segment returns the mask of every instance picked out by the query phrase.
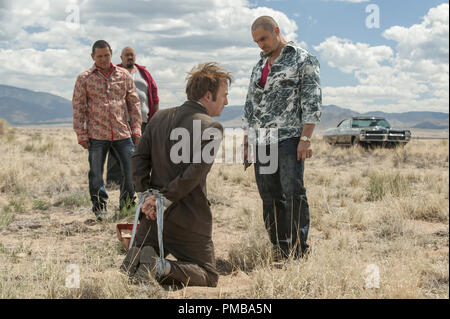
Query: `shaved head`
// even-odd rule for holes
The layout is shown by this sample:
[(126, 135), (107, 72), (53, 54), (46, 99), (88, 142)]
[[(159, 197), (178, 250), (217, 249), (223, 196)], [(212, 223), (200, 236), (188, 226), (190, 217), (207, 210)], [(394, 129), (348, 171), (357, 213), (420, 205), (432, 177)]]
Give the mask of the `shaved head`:
[(133, 68), (135, 61), (136, 56), (134, 50), (130, 47), (124, 47), (121, 54), (122, 65), (123, 65), (127, 68)]
[(133, 52), (134, 55), (134, 49), (130, 47), (126, 47), (124, 48), (123, 49), (121, 53), (121, 55), (124, 55), (125, 52), (125, 55), (127, 51), (129, 51)]
[(272, 17), (268, 16), (259, 16), (253, 23), (251, 29), (252, 37), (254, 41), (267, 56), (275, 56), (275, 57), (279, 55), (283, 46), (287, 44), (287, 43), (281, 34), (280, 29), (276, 21)]
[(252, 32), (254, 31), (261, 26), (265, 29), (264, 30), (273, 32), (276, 26), (277, 28), (278, 26), (277, 22), (271, 17), (269, 16), (260, 16), (254, 21), (251, 28)]

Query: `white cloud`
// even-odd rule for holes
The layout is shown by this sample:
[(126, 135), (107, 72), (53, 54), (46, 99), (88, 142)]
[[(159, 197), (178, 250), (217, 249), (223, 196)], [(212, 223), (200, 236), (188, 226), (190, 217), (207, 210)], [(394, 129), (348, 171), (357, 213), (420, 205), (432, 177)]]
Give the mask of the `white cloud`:
[[(286, 40), (297, 40), (297, 24), (282, 12), (264, 7), (257, 7), (246, 0), (147, 0), (136, 1), (104, 0), (91, 1), (83, 0), (54, 1), (50, 0), (0, 0), (0, 17), (2, 24), (0, 31), (0, 75), (2, 83), (40, 91), (46, 91), (71, 98), (75, 79), (78, 74), (92, 65), (90, 54), (92, 43), (99, 39), (106, 39), (113, 47), (113, 63), (120, 63), (120, 50), (127, 45), (136, 48), (137, 62), (147, 66), (158, 84), (162, 107), (177, 105), (185, 100), (185, 78), (188, 71), (198, 63), (215, 60), (232, 71), (235, 81), (230, 89), (230, 105), (240, 105), (244, 103), (251, 69), (259, 57), (259, 50), (251, 38), (250, 27), (254, 19), (261, 15), (272, 15), (278, 22)], [(449, 99), (448, 95), (449, 81), (448, 3), (429, 10), (421, 23), (408, 27), (396, 25), (383, 32), (383, 37), (396, 43), (392, 47), (384, 45), (374, 46), (332, 36), (313, 48), (320, 53), (322, 64), (327, 63), (345, 73), (353, 74), (359, 83), (353, 87), (323, 87), (324, 104), (335, 104), (363, 111), (369, 109), (402, 111), (425, 110), (448, 111)], [(72, 12), (66, 10), (70, 4), (76, 4), (79, 11), (80, 24), (77, 29), (65, 21)], [(301, 41), (300, 46), (307, 48), (307, 44)], [(357, 0), (345, 2), (367, 2)]]
[(320, 52), (322, 57), (327, 61), (330, 66), (338, 68), (345, 73), (351, 73), (358, 69), (371, 68), (376, 68), (380, 66), (380, 63), (391, 58), (393, 54), (393, 50), (387, 46), (381, 46), (371, 47), (367, 44), (361, 43), (354, 43), (350, 40), (345, 39), (341, 39), (333, 35), (332, 37), (328, 38), (319, 45), (314, 47), (314, 49)]
[[(259, 15), (271, 15), (278, 21), (284, 37), (288, 40), (296, 40), (297, 24), (283, 13), (266, 7), (254, 7), (246, 0), (179, 0), (124, 1), (119, 0), (77, 1), (7, 0), (0, 4), (0, 13), (2, 17), (2, 28), (0, 32), (0, 74), (3, 83), (40, 91), (50, 91), (71, 99), (74, 82), (77, 75), (92, 65), (90, 53), (94, 40), (103, 39), (109, 42), (113, 50), (113, 63), (120, 63), (120, 50), (126, 46), (132, 46), (137, 54), (137, 63), (146, 65), (157, 82), (162, 107), (177, 105), (185, 100), (185, 78), (188, 71), (198, 63), (209, 61), (216, 61), (231, 71), (235, 79), (240, 79), (230, 88), (230, 105), (240, 105), (244, 103), (248, 84), (241, 79), (249, 79), (252, 67), (259, 59), (259, 49), (253, 42), (250, 31), (251, 24)], [(75, 4), (79, 12), (80, 27), (76, 28), (66, 22), (67, 17), (74, 13), (70, 4)]]
[(414, 60), (424, 60), (428, 59), (433, 61), (448, 62), (449, 54), (449, 4), (443, 4), (435, 8), (430, 9), (428, 13), (424, 18), (422, 23), (414, 25), (409, 28), (398, 26), (391, 27), (382, 34), (386, 38), (397, 42), (397, 48), (398, 56), (403, 59)]
[[(359, 85), (340, 87), (323, 87), (323, 98), (324, 104), (333, 104), (350, 107), (361, 112), (374, 109), (399, 112), (419, 110), (424, 110), (448, 112), (449, 102), (449, 66), (448, 57), (449, 51), (448, 4), (444, 4), (430, 10), (421, 23), (409, 27), (395, 26), (383, 32), (384, 37), (397, 43), (394, 50), (387, 46), (373, 46), (335, 37), (330, 37), (314, 48), (320, 52), (321, 58), (331, 66), (337, 68), (345, 73), (353, 73)], [(393, 102), (386, 104), (386, 100)]]

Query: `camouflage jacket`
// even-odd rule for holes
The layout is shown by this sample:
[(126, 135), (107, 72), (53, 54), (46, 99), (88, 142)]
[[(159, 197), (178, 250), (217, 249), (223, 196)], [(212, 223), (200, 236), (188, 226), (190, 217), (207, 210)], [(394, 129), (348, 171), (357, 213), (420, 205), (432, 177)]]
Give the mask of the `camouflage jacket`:
[(261, 60), (254, 66), (251, 77), (242, 119), (244, 129), (276, 129), (278, 141), (300, 136), (304, 124), (311, 123), (317, 124), (320, 120), (321, 114), (322, 94), (320, 84), (320, 66), (317, 58), (304, 49), (294, 46), (294, 42), (289, 42), (282, 50), (271, 69), (264, 88), (260, 87), (259, 82), (261, 78), (262, 72), (268, 57), (261, 52)]

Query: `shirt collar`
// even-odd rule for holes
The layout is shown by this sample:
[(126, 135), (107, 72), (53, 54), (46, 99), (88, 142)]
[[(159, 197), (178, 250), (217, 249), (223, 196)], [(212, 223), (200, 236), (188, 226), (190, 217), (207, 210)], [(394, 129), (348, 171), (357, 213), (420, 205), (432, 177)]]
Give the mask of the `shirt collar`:
[[(92, 73), (96, 71), (100, 72), (100, 69), (96, 66), (95, 62), (92, 67), (89, 70), (90, 73)], [(110, 63), (111, 68), (111, 72), (109, 73), (111, 73), (115, 70), (116, 66), (114, 64)]]
[[(289, 41), (283, 48), (281, 52), (280, 51), (280, 55), (283, 54), (283, 53), (287, 47), (291, 47), (294, 48), (295, 44), (293, 41)], [(265, 51), (261, 51), (260, 54), (261, 59), (264, 59), (268, 57), (268, 55), (263, 52)]]
[(184, 103), (195, 108), (199, 110), (203, 113), (208, 114), (207, 110), (201, 102), (197, 101), (196, 101), (189, 100)]

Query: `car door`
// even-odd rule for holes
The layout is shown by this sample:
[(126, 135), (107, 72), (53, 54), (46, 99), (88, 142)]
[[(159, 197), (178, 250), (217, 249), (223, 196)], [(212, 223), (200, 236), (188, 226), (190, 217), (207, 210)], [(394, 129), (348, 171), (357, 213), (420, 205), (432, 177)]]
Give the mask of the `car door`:
[(337, 143), (340, 144), (347, 144), (351, 143), (351, 121), (352, 120), (348, 119), (342, 122), (339, 127), (339, 133), (337, 137)]
[(336, 128), (332, 129), (332, 130), (329, 134), (329, 138), (331, 143), (333, 144), (337, 144), (339, 143), (339, 139), (341, 132), (342, 128), (341, 125), (343, 124), (344, 120), (338, 124)]

